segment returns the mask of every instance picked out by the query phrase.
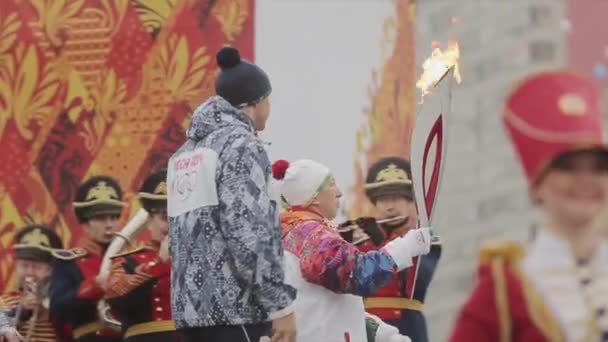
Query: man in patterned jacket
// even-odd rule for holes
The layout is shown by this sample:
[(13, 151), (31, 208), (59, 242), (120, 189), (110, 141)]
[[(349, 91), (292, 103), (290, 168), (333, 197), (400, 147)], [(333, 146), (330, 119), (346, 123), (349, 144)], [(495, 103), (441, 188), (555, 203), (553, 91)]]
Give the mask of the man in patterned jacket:
[(172, 314), (176, 327), (187, 341), (259, 341), (262, 336), (272, 336), (272, 342), (295, 341), (295, 321), (293, 313), (295, 289), (285, 283), (282, 265), (283, 253), (279, 228), (277, 203), (270, 198), (268, 187), (271, 165), (263, 144), (257, 137), (256, 131), (263, 130), (269, 114), (268, 97), (271, 91), (269, 79), (262, 69), (240, 58), (238, 51), (232, 48), (224, 48), (217, 54), (217, 61), (222, 70), (216, 82), (217, 96), (212, 97), (196, 109), (187, 133), (188, 140), (170, 159), (168, 167), (168, 212), (170, 227), (170, 251), (172, 263)]

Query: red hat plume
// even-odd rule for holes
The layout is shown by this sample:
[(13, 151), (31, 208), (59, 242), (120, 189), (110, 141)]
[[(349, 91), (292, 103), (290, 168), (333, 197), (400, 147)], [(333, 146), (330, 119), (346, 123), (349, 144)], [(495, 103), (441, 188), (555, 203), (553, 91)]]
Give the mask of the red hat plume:
[(272, 173), (274, 178), (278, 180), (283, 180), (285, 176), (286, 172), (290, 165), (289, 161), (283, 160), (278, 160), (272, 164)]

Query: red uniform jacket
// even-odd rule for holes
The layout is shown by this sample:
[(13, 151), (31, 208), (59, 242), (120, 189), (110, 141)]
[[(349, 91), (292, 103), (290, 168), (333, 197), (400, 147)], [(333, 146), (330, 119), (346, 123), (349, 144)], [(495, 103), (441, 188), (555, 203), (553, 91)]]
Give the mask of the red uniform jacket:
[[(395, 274), (387, 285), (364, 299), (364, 303), (366, 311), (379, 317), (386, 322), (398, 328), (401, 334), (409, 336), (414, 342), (428, 342), (427, 324), (423, 312), (423, 304), (429, 287), (442, 252), (441, 244), (431, 245), (431, 251), (425, 256), (412, 258), (413, 266)], [(376, 247), (371, 240), (365, 241), (357, 246), (364, 252), (380, 249), (389, 241), (400, 236), (394, 233), (389, 236), (389, 240)]]
[(460, 313), (450, 338), (451, 342), (467, 342), (471, 341), (480, 342), (489, 341), (512, 342), (524, 342), (564, 341), (559, 325), (543, 301), (542, 297), (531, 287), (521, 269), (520, 264), (523, 254), (522, 247), (514, 243), (500, 243), (482, 248), (480, 264), (477, 283), (472, 293)]
[(145, 334), (164, 333), (176, 330), (171, 317), (170, 294), (170, 282), (171, 266), (170, 261), (162, 261), (159, 257), (157, 244), (148, 244), (147, 246), (121, 254), (113, 258), (111, 271), (108, 281), (108, 289), (106, 293), (106, 297), (114, 315), (120, 320), (126, 333), (126, 337)]
[[(62, 330), (71, 331), (74, 339), (80, 341), (95, 340), (104, 335), (106, 341), (120, 341), (121, 337), (119, 333), (105, 328), (98, 316), (97, 307), (98, 301), (103, 298), (104, 292), (102, 288), (98, 286), (95, 279), (99, 272), (104, 252), (101, 246), (91, 240), (81, 240), (76, 248), (52, 251), (54, 259), (49, 293), (51, 317), (61, 326)], [(69, 340), (71, 336), (64, 336), (64, 340)]]
[[(414, 271), (407, 272), (403, 271), (396, 274), (388, 284), (377, 291), (371, 296), (368, 298), (408, 298), (411, 293), (412, 286), (414, 279)], [(400, 309), (394, 308), (370, 308), (366, 305), (366, 311), (379, 317), (384, 320), (393, 320), (400, 319), (402, 314)], [(374, 245), (369, 239), (358, 246), (361, 251), (366, 252), (381, 249), (390, 239), (378, 246)], [(409, 270), (415, 270), (416, 264), (418, 262), (418, 258), (414, 258), (414, 265)]]
[[(8, 317), (12, 320), (14, 319), (18, 312), (20, 312), (19, 323), (16, 328), (23, 337), (29, 336), (29, 341), (34, 342), (55, 342), (58, 338), (54, 327), (51, 321), (48, 309), (41, 305), (37, 308), (38, 312), (34, 315), (33, 311), (22, 309), (20, 311), (18, 307), (21, 300), (21, 293), (17, 292), (10, 292), (0, 296), (0, 310), (6, 312)], [(31, 331), (31, 335), (27, 334)]]
[[(379, 317), (384, 320), (396, 320), (402, 318), (402, 309), (410, 310), (420, 312), (422, 309), (426, 294), (441, 255), (441, 245), (433, 245), (429, 254), (422, 257), (417, 257), (413, 258), (413, 266), (405, 270), (395, 274), (391, 282), (367, 298), (365, 302), (367, 311)], [(358, 245), (359, 249), (364, 252), (381, 249), (387, 242), (399, 236), (394, 234), (389, 237), (389, 239), (378, 246), (374, 245), (371, 240), (367, 240)]]

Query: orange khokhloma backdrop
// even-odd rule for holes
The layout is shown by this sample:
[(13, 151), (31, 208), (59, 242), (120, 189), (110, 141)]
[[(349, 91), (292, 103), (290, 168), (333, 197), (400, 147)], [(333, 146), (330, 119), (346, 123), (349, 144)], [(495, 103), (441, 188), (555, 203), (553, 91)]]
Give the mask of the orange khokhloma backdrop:
[(84, 179), (97, 174), (110, 174), (120, 181), (130, 205), (123, 215), (122, 223), (137, 209), (136, 191), (149, 173), (164, 167), (169, 156), (184, 140), (184, 128), (188, 123), (190, 110), (212, 94), (216, 70), (215, 51), (227, 44), (239, 48), (246, 59), (253, 59), (254, 0), (0, 0), (0, 292), (9, 286), (13, 267), (10, 248), (15, 231), (28, 223), (47, 223), (60, 234), (67, 247), (81, 235), (71, 205), (77, 187)]
[(369, 106), (363, 112), (365, 119), (356, 136), (356, 153), (354, 161), (355, 182), (350, 189), (353, 197), (352, 206), (347, 214), (348, 218), (374, 214), (372, 206), (365, 196), (364, 187), (368, 167), (379, 159), (388, 156), (397, 156), (410, 159), (410, 152), (412, 131), (414, 126), (416, 95), (414, 86), (416, 78), (415, 71), (415, 7), (414, 0), (395, 0), (394, 5), (394, 14), (384, 21), (384, 36), (380, 43), (381, 57), (384, 62), (379, 71), (373, 71), (371, 83), (368, 90), (369, 96)]

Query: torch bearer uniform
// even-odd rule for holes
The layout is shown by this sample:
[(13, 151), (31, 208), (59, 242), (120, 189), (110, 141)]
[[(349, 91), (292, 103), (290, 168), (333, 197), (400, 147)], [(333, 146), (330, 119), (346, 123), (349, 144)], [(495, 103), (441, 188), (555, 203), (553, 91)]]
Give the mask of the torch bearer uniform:
[[(22, 336), (28, 338), (32, 342), (49, 342), (57, 340), (57, 334), (49, 313), (47, 292), (41, 291), (40, 295), (44, 296), (40, 305), (34, 310), (19, 307), (21, 302), (26, 296), (25, 290), (21, 288), (17, 291), (12, 291), (0, 296), (0, 312), (6, 312), (11, 320), (19, 322), (16, 327)], [(55, 249), (61, 248), (62, 244), (60, 239), (55, 232), (44, 226), (38, 225), (31, 225), (22, 229), (16, 234), (13, 248), (17, 260), (26, 260), (50, 264), (52, 259), (51, 251)], [(49, 279), (39, 280), (37, 286), (45, 286), (44, 283)]]
[(287, 281), (298, 290), (295, 313), (298, 329), (297, 341), (302, 342), (312, 341), (319, 342), (366, 342), (370, 333), (369, 341), (385, 342), (410, 341), (404, 336), (400, 335), (396, 329), (384, 323), (376, 317), (372, 318), (369, 327), (376, 331), (366, 331), (366, 317), (361, 296), (371, 293), (388, 282), (395, 273), (410, 266), (412, 257), (429, 252), (430, 238), (427, 228), (418, 230), (395, 240), (380, 250), (367, 253), (360, 252), (356, 247), (342, 239), (335, 224), (316, 211), (311, 209), (309, 205), (323, 189), (331, 183), (333, 179), (328, 168), (312, 160), (301, 160), (288, 165), (284, 163), (286, 170), (278, 171), (277, 163), (272, 167), (275, 178), (284, 180), (280, 186), (283, 199), (289, 208), (281, 216), (281, 229), (283, 244), (285, 251), (285, 265)]
[[(89, 239), (83, 238), (77, 243), (77, 247), (53, 252), (55, 260), (51, 277), (50, 294), (50, 308), (52, 317), (63, 327), (71, 329), (73, 339), (78, 342), (112, 342), (122, 340), (121, 335), (105, 326), (98, 316), (97, 305), (104, 295), (104, 290), (97, 285), (96, 278), (99, 272), (104, 254), (107, 247)], [(95, 176), (88, 180), (79, 187), (74, 204), (76, 215), (80, 222), (84, 222), (95, 216), (104, 215), (114, 215), (119, 216), (124, 205), (122, 201), (122, 190), (117, 181), (107, 176)]]
[[(471, 341), (608, 341), (608, 245), (605, 240), (601, 243), (593, 258), (585, 261), (576, 260), (567, 241), (548, 229), (541, 229), (531, 246), (527, 247), (515, 242), (500, 242), (487, 245), (481, 249), (477, 284), (464, 306), (456, 323), (450, 340), (454, 342)], [(597, 94), (589, 82), (573, 74), (562, 72), (548, 72), (531, 77), (516, 88), (507, 101), (503, 118), (530, 184), (534, 184), (550, 162), (565, 152), (589, 149), (605, 150)]]

